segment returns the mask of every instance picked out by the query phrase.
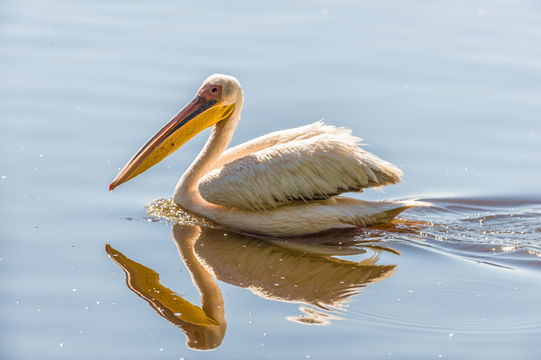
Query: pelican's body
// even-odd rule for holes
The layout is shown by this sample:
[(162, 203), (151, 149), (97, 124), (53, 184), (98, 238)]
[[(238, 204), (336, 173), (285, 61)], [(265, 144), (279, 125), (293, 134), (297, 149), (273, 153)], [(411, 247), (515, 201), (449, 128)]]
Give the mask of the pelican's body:
[(197, 133), (210, 126), (215, 125), (205, 147), (179, 181), (173, 195), (174, 202), (186, 209), (232, 228), (246, 232), (277, 236), (295, 236), (311, 234), (331, 229), (353, 227), (386, 222), (407, 208), (419, 204), (415, 202), (371, 202), (338, 196), (342, 193), (399, 182), (402, 174), (397, 167), (358, 147), (360, 139), (352, 136), (349, 130), (326, 125), (320, 122), (297, 128), (275, 132), (226, 150), (240, 118), (243, 102), (243, 94), (239, 83), (234, 77), (223, 75), (213, 75), (204, 81), (195, 99), (152, 138), (147, 143), (120, 172), (111, 184), (110, 190), (141, 173), (177, 149)]

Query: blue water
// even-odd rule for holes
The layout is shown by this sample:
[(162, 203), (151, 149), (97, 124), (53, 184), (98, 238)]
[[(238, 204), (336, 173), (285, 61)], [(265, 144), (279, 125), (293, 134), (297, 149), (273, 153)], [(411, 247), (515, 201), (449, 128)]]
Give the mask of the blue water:
[[(541, 7), (536, 1), (374, 2), (360, 1), (196, 2), (156, 1), (6, 1), (0, 5), (0, 270), (1, 274), (0, 357), (8, 359), (111, 358), (277, 358), (281, 359), (374, 358), (426, 359), (449, 358), (538, 359), (541, 316), (539, 306), (541, 135)], [(171, 239), (171, 223), (146, 217), (145, 205), (160, 197), (169, 197), (178, 178), (200, 150), (208, 132), (196, 137), (164, 162), (109, 194), (107, 187), (112, 178), (144, 141), (191, 99), (203, 78), (216, 71), (237, 76), (245, 91), (245, 108), (233, 145), (277, 129), (298, 126), (321, 119), (335, 125), (348, 127), (367, 144), (366, 149), (400, 166), (406, 175), (401, 184), (357, 195), (365, 199), (423, 198), (435, 202), (433, 208), (403, 213), (406, 220), (418, 223), (367, 232), (366, 237), (395, 250), (381, 252), (377, 265), (397, 265), (391, 276), (363, 287), (327, 326), (311, 326), (291, 321), (306, 304), (262, 297), (236, 283), (217, 278), (224, 302), (227, 328), (221, 347), (211, 352), (193, 351), (185, 345), (186, 335), (159, 315), (125, 285), (125, 273), (105, 254), (105, 243), (160, 274), (161, 282), (197, 306), (200, 296)], [(358, 262), (375, 254), (372, 247), (362, 254), (333, 256)], [(367, 240), (357, 235), (347, 241)]]

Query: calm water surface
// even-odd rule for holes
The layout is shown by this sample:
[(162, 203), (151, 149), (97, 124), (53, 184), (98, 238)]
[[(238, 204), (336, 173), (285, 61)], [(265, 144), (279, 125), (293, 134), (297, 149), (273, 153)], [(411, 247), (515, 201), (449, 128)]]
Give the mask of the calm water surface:
[[(0, 237), (0, 303), (0, 357), (8, 359), (180, 359), (370, 359), (393, 358), (403, 359), (540, 358), (541, 314), (541, 117), (541, 7), (536, 1), (377, 2), (355, 1), (237, 2), (7, 1), (0, 4)], [(138, 147), (191, 98), (202, 80), (214, 71), (237, 75), (246, 94), (244, 115), (233, 141), (234, 145), (264, 133), (319, 120), (350, 128), (365, 141), (367, 149), (400, 166), (406, 174), (402, 184), (353, 196), (369, 199), (423, 198), (434, 206), (409, 210), (394, 224), (289, 241), (248, 237), (209, 227), (196, 220), (174, 225), (162, 216), (168, 205), (162, 203), (148, 214), (145, 205), (170, 196), (176, 181), (202, 147), (208, 132), (197, 137), (164, 162), (109, 194), (107, 184)]]

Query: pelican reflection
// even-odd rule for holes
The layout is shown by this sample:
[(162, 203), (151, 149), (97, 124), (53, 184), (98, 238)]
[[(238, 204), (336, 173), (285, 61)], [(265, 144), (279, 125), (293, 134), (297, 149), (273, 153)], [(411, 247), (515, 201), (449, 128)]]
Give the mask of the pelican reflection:
[[(227, 327), (222, 293), (215, 279), (246, 289), (263, 298), (299, 304), (300, 315), (288, 316), (288, 320), (311, 325), (329, 325), (333, 319), (340, 319), (338, 313), (346, 311), (345, 306), (351, 297), (368, 285), (390, 276), (397, 265), (377, 265), (382, 251), (396, 251), (373, 244), (362, 244), (349, 233), (335, 233), (317, 237), (297, 239), (278, 239), (258, 238), (196, 225), (173, 224), (172, 235), (182, 260), (189, 271), (201, 297), (201, 307), (192, 304), (159, 282), (159, 273), (130, 259), (107, 244), (106, 251), (111, 257), (126, 273), (128, 287), (147, 302), (158, 314), (177, 326), (186, 334), (188, 347), (200, 350), (217, 348), (222, 343)], [(365, 258), (359, 261), (346, 260), (338, 257), (365, 254)]]

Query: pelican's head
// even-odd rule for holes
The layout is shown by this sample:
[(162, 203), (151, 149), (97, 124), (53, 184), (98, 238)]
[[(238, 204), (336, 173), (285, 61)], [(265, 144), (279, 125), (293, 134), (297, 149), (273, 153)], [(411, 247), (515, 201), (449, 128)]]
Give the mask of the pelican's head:
[(203, 96), (205, 91), (209, 91), (213, 93), (219, 92), (219, 97), (221, 102), (225, 105), (233, 105), (237, 103), (243, 99), (243, 95), (241, 86), (238, 80), (234, 77), (229, 75), (219, 74), (213, 74), (203, 81), (203, 82), (197, 93), (197, 95)]
[(111, 183), (109, 188), (111, 191), (118, 186), (147, 170), (168, 156), (197, 134), (221, 121), (229, 118), (234, 111), (242, 106), (243, 96), (241, 86), (237, 79), (231, 76), (219, 74), (213, 74), (205, 80), (197, 92), (196, 97), (151, 138), (147, 142), (120, 171)]

